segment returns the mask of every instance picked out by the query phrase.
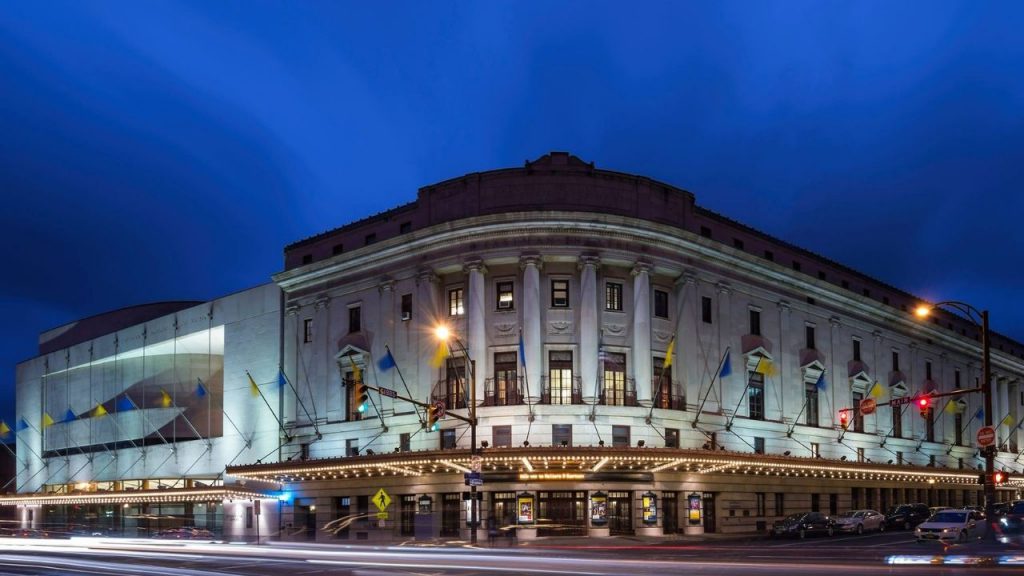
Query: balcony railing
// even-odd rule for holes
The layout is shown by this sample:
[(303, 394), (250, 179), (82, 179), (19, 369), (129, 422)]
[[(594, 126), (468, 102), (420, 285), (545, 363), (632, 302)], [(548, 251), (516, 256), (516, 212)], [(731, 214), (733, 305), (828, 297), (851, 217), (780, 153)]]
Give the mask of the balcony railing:
[[(571, 380), (571, 386), (569, 390), (555, 390), (553, 396), (550, 384), (549, 377), (545, 376), (542, 379), (542, 386), (541, 403), (546, 404), (582, 404), (582, 398), (581, 379), (577, 376), (573, 376)], [(564, 400), (571, 400), (569, 403)]]
[(658, 393), (660, 388), (664, 383), (658, 378), (652, 378), (652, 390), (654, 407), (662, 409), (682, 410), (686, 410), (685, 397), (673, 394), (670, 385), (660, 389), (662, 393)]
[(505, 387), (503, 391), (496, 389), (496, 383), (494, 378), (489, 378), (485, 380), (485, 389), (484, 393), (483, 406), (506, 406), (519, 405), (523, 404), (524, 399), (522, 393), (522, 377), (518, 377), (513, 380), (505, 380)]
[(606, 383), (602, 383), (602, 391), (599, 396), (599, 403), (603, 405), (616, 406), (637, 406), (635, 383), (634, 379), (630, 378), (626, 378), (623, 383), (624, 389), (620, 390), (615, 389), (614, 385), (610, 386)]
[[(431, 402), (444, 401), (446, 409), (461, 409), (467, 407), (466, 399), (462, 389), (449, 393), (449, 381), (442, 379), (437, 381), (432, 392), (431, 397)], [(458, 384), (463, 385), (468, 383), (461, 381)]]

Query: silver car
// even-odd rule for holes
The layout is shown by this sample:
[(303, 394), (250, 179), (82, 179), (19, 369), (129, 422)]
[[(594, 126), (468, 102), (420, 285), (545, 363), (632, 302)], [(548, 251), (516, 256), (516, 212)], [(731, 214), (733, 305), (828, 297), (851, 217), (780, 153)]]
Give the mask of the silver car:
[(950, 509), (939, 512), (929, 518), (915, 529), (915, 535), (918, 542), (931, 541), (947, 541), (954, 540), (960, 542), (965, 542), (979, 536), (984, 529), (984, 523), (979, 521), (978, 515), (972, 510), (966, 509)]
[(860, 534), (871, 531), (885, 531), (885, 516), (879, 512), (874, 510), (854, 510), (842, 514), (835, 518), (836, 522), (836, 526), (840, 531), (849, 532)]

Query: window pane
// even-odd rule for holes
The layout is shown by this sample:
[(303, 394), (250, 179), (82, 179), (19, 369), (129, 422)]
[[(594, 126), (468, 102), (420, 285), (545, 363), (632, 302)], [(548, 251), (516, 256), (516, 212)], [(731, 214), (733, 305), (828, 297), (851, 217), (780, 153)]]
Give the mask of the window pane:
[(551, 297), (552, 307), (563, 308), (569, 307), (569, 280), (552, 280), (551, 285), (552, 294)]

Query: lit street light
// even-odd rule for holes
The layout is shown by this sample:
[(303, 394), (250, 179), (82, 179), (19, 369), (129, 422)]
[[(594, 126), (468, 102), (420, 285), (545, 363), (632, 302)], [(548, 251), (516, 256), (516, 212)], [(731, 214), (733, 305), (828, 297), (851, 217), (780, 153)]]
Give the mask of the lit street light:
[[(955, 301), (944, 301), (929, 305), (920, 305), (915, 310), (915, 314), (920, 318), (926, 318), (935, 308), (945, 306), (956, 311), (980, 328), (981, 332), (982, 356), (982, 378), (981, 391), (983, 395), (984, 426), (989, 427), (993, 425), (991, 379), (990, 346), (989, 315), (987, 310), (980, 310), (966, 303)], [(982, 449), (985, 460), (984, 492), (986, 521), (988, 522), (985, 538), (994, 541), (995, 504), (994, 463), (995, 451), (994, 446), (988, 446)]]
[[(477, 424), (476, 412), (475, 381), (473, 363), (466, 347), (461, 340), (444, 325), (440, 325), (435, 330), (436, 337), (447, 344), (453, 339), (465, 357), (467, 371), (467, 386), (469, 390), (469, 402), (468, 413), (471, 431), (471, 462), (477, 454), (476, 428)], [(477, 485), (470, 482), (470, 540), (472, 545), (477, 545), (478, 510), (477, 495)]]

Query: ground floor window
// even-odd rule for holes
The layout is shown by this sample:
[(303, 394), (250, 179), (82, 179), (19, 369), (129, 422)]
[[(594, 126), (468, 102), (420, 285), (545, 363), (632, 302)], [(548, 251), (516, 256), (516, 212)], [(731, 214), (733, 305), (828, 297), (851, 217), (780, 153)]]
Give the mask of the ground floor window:
[(608, 514), (610, 533), (612, 535), (633, 535), (632, 510), (632, 493), (627, 491), (613, 491), (608, 493)]
[(462, 496), (461, 493), (446, 493), (442, 495), (442, 513), (440, 535), (444, 537), (460, 536), (460, 524)]
[[(587, 533), (586, 520), (586, 491), (546, 491), (538, 494), (538, 536), (567, 535), (583, 536)], [(551, 524), (552, 528), (545, 528), (543, 524)]]

